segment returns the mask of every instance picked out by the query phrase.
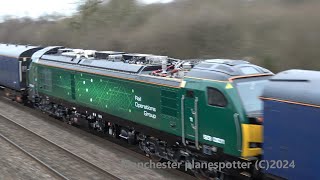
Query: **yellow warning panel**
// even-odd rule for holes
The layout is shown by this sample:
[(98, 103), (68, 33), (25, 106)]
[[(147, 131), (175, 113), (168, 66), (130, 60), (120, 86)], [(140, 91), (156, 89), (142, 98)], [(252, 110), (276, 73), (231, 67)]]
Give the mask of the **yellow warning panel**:
[(228, 89), (232, 89), (233, 87), (231, 83), (228, 83), (225, 88)]

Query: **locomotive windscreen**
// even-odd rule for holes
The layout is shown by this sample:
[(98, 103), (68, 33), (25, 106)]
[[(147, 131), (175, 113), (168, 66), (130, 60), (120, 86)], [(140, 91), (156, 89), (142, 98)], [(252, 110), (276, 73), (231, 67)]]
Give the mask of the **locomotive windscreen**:
[(251, 78), (239, 79), (235, 81), (236, 85), (236, 87), (240, 96), (245, 109), (247, 113), (250, 113), (262, 111), (263, 107), (262, 106), (262, 102), (259, 98), (262, 94), (264, 88), (270, 77), (258, 77), (254, 78)]

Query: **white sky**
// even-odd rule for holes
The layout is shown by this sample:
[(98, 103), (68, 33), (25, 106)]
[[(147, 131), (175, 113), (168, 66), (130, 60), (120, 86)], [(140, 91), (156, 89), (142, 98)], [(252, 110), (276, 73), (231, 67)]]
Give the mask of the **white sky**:
[[(80, 0), (0, 0), (0, 18), (4, 16), (8, 15), (16, 17), (20, 17), (27, 16), (35, 18), (40, 16), (46, 14), (58, 13), (66, 15), (70, 15), (76, 11), (77, 3)], [(138, 1), (149, 4), (158, 2), (163, 3), (171, 2), (173, 0), (138, 0)]]
[(25, 16), (33, 17), (37, 17), (44, 14), (51, 14), (56, 12), (59, 13), (69, 15), (76, 11), (76, 5), (75, 3), (80, 1), (74, 0), (0, 0), (0, 16), (4, 16), (7, 15), (20, 17)]

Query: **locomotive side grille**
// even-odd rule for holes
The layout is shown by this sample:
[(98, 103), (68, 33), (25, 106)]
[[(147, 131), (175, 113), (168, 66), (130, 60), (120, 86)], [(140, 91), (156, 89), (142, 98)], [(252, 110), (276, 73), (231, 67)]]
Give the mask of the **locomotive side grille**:
[(177, 99), (177, 93), (172, 91), (162, 90), (161, 93), (161, 112), (166, 115), (174, 117), (177, 117), (178, 108)]

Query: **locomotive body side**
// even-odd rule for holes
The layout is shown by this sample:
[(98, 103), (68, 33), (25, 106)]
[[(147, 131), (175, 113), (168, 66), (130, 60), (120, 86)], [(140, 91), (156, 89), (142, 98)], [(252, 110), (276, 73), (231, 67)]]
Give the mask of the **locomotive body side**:
[(35, 65), (37, 69), (38, 83), (38, 93), (55, 98), (60, 99), (62, 104), (69, 103), (73, 103), (77, 106), (90, 109), (108, 114), (153, 128), (163, 130), (170, 133), (178, 135), (179, 126), (179, 102), (178, 100), (179, 86), (175, 87), (169, 87), (143, 83), (135, 81), (105, 76), (97, 74), (97, 71), (92, 71), (86, 68), (78, 71), (76, 69), (72, 70), (61, 68), (39, 65)]
[[(41, 58), (38, 62), (34, 63), (31, 70), (36, 77), (31, 77), (37, 80), (37, 84), (36, 91), (44, 97), (49, 97), (57, 103), (71, 107), (75, 106), (79, 111), (96, 114), (102, 119), (111, 119), (118, 123), (122, 120), (120, 125), (130, 127), (133, 123), (134, 130), (154, 135), (158, 138), (163, 138), (172, 145), (179, 142), (183, 145), (192, 146), (198, 151), (210, 157), (218, 152), (235, 157), (247, 157), (258, 156), (261, 152), (261, 147), (250, 147), (248, 143), (261, 143), (261, 125), (251, 125), (244, 109), (235, 84), (227, 79), (221, 80), (213, 80), (201, 78), (187, 77), (184, 79), (173, 79), (148, 76), (141, 74), (118, 72), (103, 69), (81, 66), (82, 60), (72, 60), (72, 63), (63, 63), (44, 60)], [(220, 102), (222, 98), (226, 102)], [(219, 96), (221, 99), (214, 99)]]
[[(263, 141), (262, 136), (262, 126), (258, 121), (261, 101), (257, 98), (266, 80), (273, 74), (267, 70), (244, 61), (222, 60), (207, 60), (190, 70), (184, 78), (161, 77), (152, 75), (153, 70), (159, 71), (160, 66), (146, 65), (138, 63), (134, 64), (120, 61), (79, 57), (69, 53), (62, 53), (44, 54), (34, 60), (31, 66), (29, 79), (31, 83), (30, 90), (35, 107), (71, 124), (77, 123), (84, 120), (88, 127), (113, 136), (126, 139), (130, 143), (139, 143), (139, 147), (149, 155), (174, 161), (201, 162), (232, 161), (246, 161), (257, 160), (262, 152), (260, 145)], [(243, 171), (224, 170), (226, 174), (237, 176)], [(201, 169), (193, 171), (207, 171), (199, 173), (211, 175), (217, 172)], [(244, 169), (250, 174), (253, 169)], [(208, 67), (213, 69), (203, 69)]]

